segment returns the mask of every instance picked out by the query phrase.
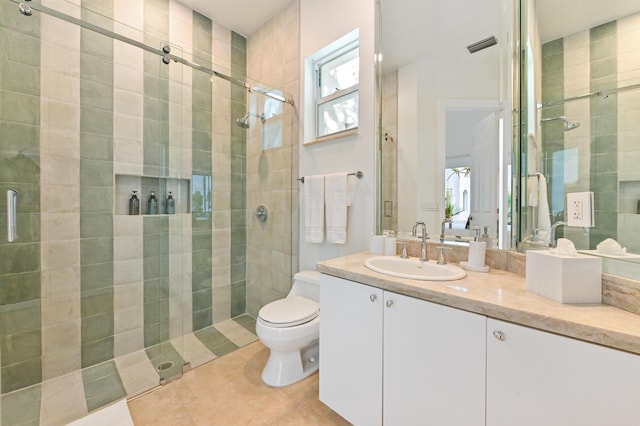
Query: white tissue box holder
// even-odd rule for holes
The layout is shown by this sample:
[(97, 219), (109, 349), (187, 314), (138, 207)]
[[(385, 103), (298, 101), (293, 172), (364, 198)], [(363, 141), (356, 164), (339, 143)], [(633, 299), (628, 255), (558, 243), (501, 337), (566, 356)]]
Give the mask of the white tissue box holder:
[(602, 302), (602, 258), (579, 254), (575, 256), (557, 255), (545, 250), (528, 250), (526, 254), (526, 289), (532, 292), (561, 303), (589, 304)]

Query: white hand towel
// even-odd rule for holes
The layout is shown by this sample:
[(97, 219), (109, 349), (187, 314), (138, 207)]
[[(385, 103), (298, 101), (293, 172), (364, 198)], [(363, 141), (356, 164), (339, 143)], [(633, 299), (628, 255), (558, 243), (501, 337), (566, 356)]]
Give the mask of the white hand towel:
[(539, 186), (538, 175), (529, 177), (527, 182), (528, 196), (528, 207), (538, 207), (539, 203)]
[(306, 176), (304, 182), (304, 191), (305, 209), (304, 213), (305, 223), (305, 241), (312, 243), (322, 243), (324, 239), (325, 206), (324, 193), (325, 180), (323, 175), (316, 175), (314, 176)]
[(327, 241), (331, 243), (342, 244), (346, 243), (347, 233), (347, 207), (349, 199), (348, 192), (348, 174), (346, 173), (338, 173), (330, 174), (325, 176), (325, 193), (326, 215)]
[(551, 219), (549, 209), (548, 199), (547, 192), (547, 183), (546, 179), (544, 175), (540, 174), (538, 177), (538, 184), (539, 188), (538, 195), (538, 199), (539, 203), (538, 208), (538, 222), (537, 224), (538, 228), (546, 229), (547, 230), (545, 239), (547, 244), (549, 243), (551, 227)]

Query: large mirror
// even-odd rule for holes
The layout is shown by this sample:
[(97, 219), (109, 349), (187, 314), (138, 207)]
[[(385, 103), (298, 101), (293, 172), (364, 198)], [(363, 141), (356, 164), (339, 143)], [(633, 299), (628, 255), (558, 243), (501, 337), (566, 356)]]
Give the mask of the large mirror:
[[(523, 0), (522, 43), (522, 126), (521, 133), (522, 159), (522, 198), (519, 243), (524, 248), (546, 247), (560, 237), (569, 238), (580, 251), (605, 257), (639, 262), (640, 258), (640, 120), (640, 2), (625, 0)], [(570, 205), (567, 201), (567, 193), (593, 192), (594, 226), (585, 228), (566, 225)]]
[[(519, 249), (546, 248), (561, 236), (571, 239), (579, 250), (593, 254), (598, 244), (610, 238), (626, 250), (626, 255), (613, 257), (638, 263), (640, 246), (640, 99), (640, 2), (624, 0), (581, 0), (578, 8), (574, 0), (522, 0), (443, 2), (432, 0), (387, 0), (381, 4), (382, 18), (381, 117), (380, 121), (381, 185), (378, 228), (408, 231), (417, 219), (426, 222), (431, 239), (439, 237), (448, 192), (455, 205), (464, 211), (453, 219), (454, 236), (467, 214), (480, 223), (482, 216), (472, 214), (473, 203), (481, 201), (496, 207), (496, 225), (489, 231), (497, 246), (507, 248), (511, 240)], [(498, 150), (482, 150), (486, 156), (478, 158), (472, 150), (461, 151), (455, 141), (471, 141), (470, 131), (483, 117), (482, 108), (498, 116)], [(567, 226), (566, 193), (594, 192), (594, 226), (587, 229)], [(520, 108), (515, 111), (519, 121), (511, 123), (513, 64), (518, 63)], [(491, 184), (474, 193), (474, 171), (492, 171)], [(497, 44), (472, 54), (465, 46), (496, 34)], [(516, 129), (516, 152), (511, 153), (512, 129)], [(520, 20), (521, 34), (513, 33), (513, 23)], [(540, 206), (540, 200), (547, 200), (548, 212)], [(512, 54), (515, 43), (519, 49), (516, 58)]]
[(492, 247), (507, 248), (511, 247), (511, 191), (512, 102), (513, 0), (475, 0), (453, 1), (425, 0), (384, 0), (381, 5), (382, 25), (382, 79), (380, 148), (381, 160), (380, 229), (409, 232), (416, 221), (425, 221), (430, 241), (459, 242), (478, 237), (486, 241)]

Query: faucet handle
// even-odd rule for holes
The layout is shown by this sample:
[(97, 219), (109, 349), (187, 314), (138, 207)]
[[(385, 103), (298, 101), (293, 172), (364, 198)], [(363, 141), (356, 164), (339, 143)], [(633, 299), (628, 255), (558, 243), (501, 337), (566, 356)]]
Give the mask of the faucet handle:
[(397, 244), (402, 244), (402, 249), (400, 257), (402, 259), (408, 259), (409, 257), (407, 251), (407, 245), (408, 243), (404, 241), (398, 241)]
[(453, 249), (451, 247), (441, 246), (435, 246), (438, 251), (438, 259), (437, 264), (442, 265), (448, 264), (447, 263), (445, 257), (444, 250), (449, 250)]

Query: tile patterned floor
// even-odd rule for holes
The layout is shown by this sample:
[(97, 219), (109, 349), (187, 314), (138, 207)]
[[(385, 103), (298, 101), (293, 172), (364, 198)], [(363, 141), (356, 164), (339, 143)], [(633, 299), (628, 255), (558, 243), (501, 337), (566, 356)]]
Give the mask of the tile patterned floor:
[(0, 398), (0, 426), (29, 425), (59, 426), (85, 416), (91, 411), (123, 398), (135, 396), (139, 393), (158, 386), (161, 378), (155, 367), (161, 362), (170, 361), (174, 363), (171, 369), (162, 373), (163, 377), (170, 377), (179, 373), (185, 360), (191, 361), (192, 369), (258, 340), (255, 334), (255, 320), (246, 314), (160, 345), (123, 356), (107, 362), (52, 379), (31, 387), (5, 395)]
[(260, 376), (269, 354), (268, 349), (258, 341), (201, 366), (187, 373), (179, 380), (169, 383), (160, 389), (129, 402), (129, 407), (135, 426), (153, 425), (205, 426), (218, 425), (230, 426), (237, 425), (348, 425), (350, 424), (318, 400), (319, 373), (316, 373), (295, 384), (280, 388), (269, 387), (263, 383)]

